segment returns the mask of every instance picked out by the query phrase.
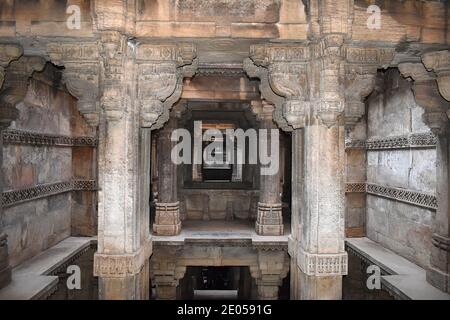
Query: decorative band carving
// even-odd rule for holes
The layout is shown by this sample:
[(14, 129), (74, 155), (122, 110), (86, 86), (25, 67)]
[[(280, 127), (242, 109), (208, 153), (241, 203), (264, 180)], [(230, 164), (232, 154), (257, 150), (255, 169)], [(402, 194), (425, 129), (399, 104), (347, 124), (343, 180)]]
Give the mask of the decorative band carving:
[(365, 193), (366, 191), (366, 183), (364, 182), (359, 182), (355, 183), (347, 183), (346, 186), (346, 193)]
[(346, 149), (355, 149), (378, 150), (394, 149), (417, 148), (436, 148), (437, 138), (433, 133), (429, 132), (427, 133), (419, 133), (413, 134), (406, 136), (399, 136), (383, 138), (379, 139), (357, 140), (350, 140), (346, 141), (345, 145)]
[(346, 193), (364, 193), (370, 194), (376, 196), (387, 198), (406, 203), (422, 207), (429, 209), (436, 210), (437, 208), (437, 200), (435, 195), (401, 188), (397, 188), (385, 186), (369, 183), (346, 183)]
[(96, 253), (94, 256), (94, 276), (113, 278), (136, 275), (140, 273), (147, 260), (148, 260), (152, 253), (152, 245), (151, 238), (148, 238), (144, 244), (134, 253), (114, 254), (108, 254)]
[(424, 193), (406, 189), (390, 187), (367, 183), (366, 186), (366, 192), (369, 194), (387, 198), (419, 206), (430, 209), (437, 210), (437, 200), (435, 195)]
[(28, 188), (17, 190), (5, 191), (2, 195), (2, 203), (3, 207), (8, 207), (16, 205), (25, 202), (33, 200), (47, 197), (63, 193), (74, 191), (93, 191), (97, 190), (97, 182), (94, 180), (71, 180), (73, 181), (57, 182), (58, 183), (43, 184)]
[(322, 254), (324, 253), (317, 254), (309, 253), (300, 248), (299, 253), (298, 260), (298, 264), (301, 270), (306, 274), (310, 276), (324, 276), (343, 275), (347, 275), (348, 265), (348, 257), (346, 252), (334, 254)]
[(4, 144), (22, 144), (35, 145), (52, 146), (75, 147), (97, 147), (98, 143), (98, 139), (94, 137), (84, 136), (77, 137), (73, 137), (61, 135), (45, 134), (32, 132), (13, 129), (9, 129), (4, 131), (3, 132), (3, 140)]

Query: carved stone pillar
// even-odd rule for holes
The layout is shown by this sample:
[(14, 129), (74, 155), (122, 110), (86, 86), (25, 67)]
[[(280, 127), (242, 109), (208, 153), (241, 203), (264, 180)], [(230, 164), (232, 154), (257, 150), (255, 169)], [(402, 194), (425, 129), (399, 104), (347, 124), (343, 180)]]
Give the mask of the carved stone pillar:
[(177, 128), (177, 118), (171, 117), (164, 127), (159, 130), (157, 138), (158, 172), (158, 200), (156, 204), (156, 212), (155, 221), (153, 225), (153, 230), (156, 235), (163, 235), (167, 236), (176, 235), (181, 231), (181, 225), (179, 209), (179, 204), (177, 192), (177, 165), (172, 161), (171, 156), (172, 149), (176, 145), (176, 141), (171, 141), (172, 132)]
[(195, 53), (193, 46), (172, 44), (143, 44), (137, 45), (118, 33), (112, 32), (103, 32), (100, 50), (104, 83), (101, 102), (104, 116), (101, 120), (99, 129), (100, 139), (100, 174), (99, 179), (101, 190), (99, 197), (99, 250), (95, 257), (95, 270), (100, 279), (100, 297), (106, 299), (147, 299), (149, 295), (148, 278), (148, 260), (152, 251), (148, 219), (148, 211), (149, 191), (141, 188), (148, 185), (150, 180), (148, 155), (151, 131), (160, 128), (168, 119), (169, 110), (180, 95), (183, 76), (190, 74), (188, 65), (192, 63)]
[[(3, 145), (2, 132), (18, 117), (18, 110), (14, 107), (25, 98), (28, 88), (28, 81), (34, 71), (42, 71), (45, 64), (45, 60), (38, 57), (22, 57), (10, 63), (10, 61), (19, 57), (22, 53), (21, 48), (13, 45), (0, 45), (0, 88), (2, 89), (0, 93), (0, 168), (2, 167), (3, 157)], [(5, 286), (11, 281), (11, 271), (9, 265), (7, 242), (7, 235), (2, 232), (2, 221), (3, 211), (0, 203), (0, 288)], [(3, 174), (0, 172), (0, 195), (3, 189)], [(9, 63), (9, 66), (5, 74), (5, 68)]]
[[(256, 224), (255, 225), (257, 234), (262, 235), (282, 235), (284, 230), (282, 211), (282, 206), (280, 192), (280, 170), (278, 167), (277, 170), (274, 174), (266, 175), (260, 175), (260, 187), (258, 207)], [(266, 132), (267, 139), (265, 139), (260, 135), (259, 139), (267, 140), (263, 141), (270, 149), (271, 143), (271, 130), (277, 130), (272, 118), (274, 107), (264, 102), (258, 116), (260, 124), (260, 129), (265, 130)], [(279, 158), (279, 154), (274, 155), (275, 150), (270, 150), (270, 154), (273, 159), (274, 156)]]
[(282, 280), (286, 277), (289, 270), (289, 258), (285, 251), (261, 251), (258, 252), (258, 264), (250, 267), (251, 276), (255, 279), (257, 287), (257, 300), (278, 300), (279, 296), (279, 289), (282, 284)]
[(424, 108), (423, 120), (427, 124), (438, 139), (436, 150), (436, 193), (438, 206), (433, 224), (432, 246), (430, 267), (427, 271), (427, 281), (436, 287), (446, 292), (450, 292), (450, 219), (449, 194), (450, 170), (449, 165), (450, 149), (449, 142), (450, 140), (448, 112), (450, 104), (441, 96), (449, 98), (446, 93), (450, 92), (450, 84), (445, 78), (448, 74), (444, 72), (444, 79), (438, 80), (446, 62), (447, 66), (447, 70), (450, 70), (450, 61), (447, 53), (445, 61), (439, 59), (443, 56), (439, 53), (430, 53), (423, 57), (424, 64), (430, 70), (436, 70), (436, 75), (432, 72), (427, 71), (422, 63), (406, 63), (398, 65), (400, 72), (406, 77), (410, 77), (414, 80), (413, 89), (415, 97), (417, 103)]
[[(350, 126), (355, 124), (364, 113), (364, 99), (372, 90), (377, 67), (386, 66), (393, 56), (393, 48), (379, 48), (353, 47), (344, 43), (345, 36), (337, 34), (319, 36), (320, 29), (314, 30), (316, 39), (307, 46), (272, 44), (251, 47), (250, 60), (244, 60), (244, 67), (249, 76), (259, 78), (261, 82), (260, 89), (264, 98), (275, 105), (274, 119), (281, 128), (289, 127), (293, 133), (292, 145), (293, 163), (291, 235), (289, 239), (289, 253), (295, 262), (291, 268), (293, 277), (291, 281), (292, 297), (300, 299), (341, 299), (342, 277), (347, 271), (347, 256), (344, 249), (344, 162), (344, 119)], [(323, 1), (323, 13), (333, 7), (333, 1)], [(347, 32), (347, 22), (335, 26)], [(344, 16), (350, 12), (350, 7), (345, 6), (341, 12)], [(325, 14), (320, 23), (325, 23), (328, 19)], [(330, 25), (323, 25), (319, 26), (329, 31)]]

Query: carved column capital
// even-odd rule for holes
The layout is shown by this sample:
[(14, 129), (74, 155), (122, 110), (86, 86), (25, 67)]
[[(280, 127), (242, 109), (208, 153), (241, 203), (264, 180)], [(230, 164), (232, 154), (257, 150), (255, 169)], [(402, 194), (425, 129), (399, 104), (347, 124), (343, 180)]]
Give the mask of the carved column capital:
[(141, 126), (153, 129), (159, 129), (168, 119), (171, 106), (181, 97), (183, 77), (192, 77), (195, 73), (197, 67), (196, 50), (192, 44), (140, 44), (136, 49), (136, 58), (138, 65), (138, 98), (140, 106), (141, 118)]
[(11, 62), (7, 70), (5, 77), (4, 85), (0, 95), (0, 104), (1, 108), (0, 113), (0, 125), (2, 129), (7, 128), (14, 119), (18, 116), (18, 112), (15, 106), (24, 99), (28, 88), (28, 81), (34, 71), (43, 71), (45, 64), (45, 59), (38, 57), (21, 56), (18, 60)]
[(100, 110), (98, 101), (99, 95), (99, 77), (100, 73), (99, 58), (99, 51), (98, 44), (93, 42), (87, 42), (85, 43), (50, 43), (47, 47), (47, 52), (52, 62), (60, 66), (64, 66), (63, 81), (66, 85), (67, 89), (72, 95), (78, 99), (78, 108), (80, 112), (90, 126), (98, 126)]
[(422, 62), (428, 70), (433, 71), (437, 74), (437, 81), (441, 95), (448, 101), (450, 101), (450, 53), (449, 49), (444, 51), (426, 53), (422, 58)]
[(440, 95), (437, 84), (435, 80), (436, 78), (433, 72), (428, 72), (422, 63), (403, 63), (398, 66), (400, 71), (403, 76), (414, 80), (413, 89), (416, 102), (422, 107), (424, 108), (423, 120), (430, 128), (435, 135), (442, 135), (448, 133), (448, 118), (447, 114), (448, 108), (448, 102)]

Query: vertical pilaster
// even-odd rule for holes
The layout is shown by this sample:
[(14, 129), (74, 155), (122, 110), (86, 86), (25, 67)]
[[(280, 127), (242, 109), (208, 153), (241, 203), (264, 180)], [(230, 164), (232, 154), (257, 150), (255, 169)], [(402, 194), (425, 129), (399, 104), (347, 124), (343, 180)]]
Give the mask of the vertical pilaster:
[[(450, 193), (449, 189), (450, 169), (450, 125), (449, 121), (450, 111), (450, 51), (444, 51), (432, 52), (424, 55), (422, 60), (427, 70), (433, 71), (436, 77), (436, 83), (433, 83), (434, 92), (432, 97), (424, 97), (421, 105), (425, 106), (425, 119), (438, 139), (436, 147), (436, 196), (438, 206), (433, 226), (433, 233), (431, 240), (433, 246), (431, 252), (430, 267), (427, 271), (427, 281), (436, 287), (446, 292), (450, 292)], [(444, 99), (441, 99), (437, 91), (438, 89), (440, 94)], [(431, 102), (436, 102), (436, 105), (431, 105)]]
[[(282, 235), (284, 231), (282, 212), (282, 206), (280, 192), (280, 171), (279, 166), (274, 174), (260, 175), (260, 187), (258, 207), (257, 218), (255, 226), (256, 228), (256, 232), (260, 235)], [(272, 118), (273, 106), (270, 105), (264, 102), (261, 111), (259, 115), (260, 129), (265, 131), (265, 135), (267, 139), (261, 143), (266, 143), (268, 147), (272, 145), (271, 141), (272, 137), (271, 130), (277, 130)], [(270, 150), (270, 154), (273, 159), (274, 156), (279, 158), (280, 154), (274, 154), (279, 150)], [(258, 139), (262, 139), (261, 135)]]

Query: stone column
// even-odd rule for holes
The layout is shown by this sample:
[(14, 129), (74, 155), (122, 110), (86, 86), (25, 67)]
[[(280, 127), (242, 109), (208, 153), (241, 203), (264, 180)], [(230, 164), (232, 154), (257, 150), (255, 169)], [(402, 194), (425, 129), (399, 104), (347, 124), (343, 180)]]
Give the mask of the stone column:
[[(280, 192), (280, 170), (278, 166), (278, 170), (273, 175), (260, 175), (260, 187), (258, 207), (257, 218), (255, 226), (257, 234), (262, 235), (282, 235), (284, 230)], [(262, 108), (259, 114), (260, 129), (266, 131), (267, 140), (262, 142), (266, 143), (269, 151), (271, 144), (271, 130), (277, 130), (272, 118), (274, 107), (264, 102), (263, 103)], [(271, 157), (275, 151), (270, 150)], [(262, 139), (261, 132), (259, 138)], [(274, 156), (279, 158), (279, 154)]]
[(428, 53), (423, 58), (423, 63), (404, 63), (399, 65), (400, 72), (406, 77), (410, 77), (414, 80), (413, 89), (416, 101), (424, 110), (423, 120), (427, 124), (438, 139), (436, 149), (436, 193), (438, 206), (433, 224), (432, 245), (430, 266), (427, 272), (427, 281), (441, 290), (450, 292), (450, 232), (449, 183), (450, 177), (449, 160), (450, 152), (449, 141), (450, 135), (448, 114), (450, 97), (450, 55), (448, 51)]
[[(292, 232), (289, 238), (289, 253), (293, 261), (291, 271), (292, 296), (297, 299), (341, 299), (342, 277), (347, 271), (347, 257), (344, 247), (344, 162), (344, 123), (354, 125), (364, 113), (364, 98), (371, 92), (377, 68), (387, 65), (393, 56), (393, 50), (389, 48), (377, 48), (355, 47), (344, 43), (345, 35), (333, 34), (317, 34), (317, 39), (307, 46), (271, 44), (251, 47), (250, 60), (244, 61), (244, 67), (249, 76), (261, 79), (260, 89), (265, 99), (275, 103), (274, 117), (281, 128), (290, 127), (293, 134), (292, 155)], [(323, 12), (331, 11), (333, 1), (324, 1)], [(280, 110), (284, 120), (280, 120)], [(349, 8), (343, 6), (343, 12)]]
[(155, 221), (153, 226), (153, 230), (156, 235), (163, 235), (167, 236), (176, 235), (181, 231), (181, 224), (179, 210), (179, 203), (177, 193), (177, 166), (171, 159), (171, 152), (176, 143), (176, 142), (171, 141), (172, 132), (177, 128), (177, 118), (171, 117), (164, 127), (159, 130), (157, 138), (158, 173), (158, 200), (156, 204), (156, 212)]

